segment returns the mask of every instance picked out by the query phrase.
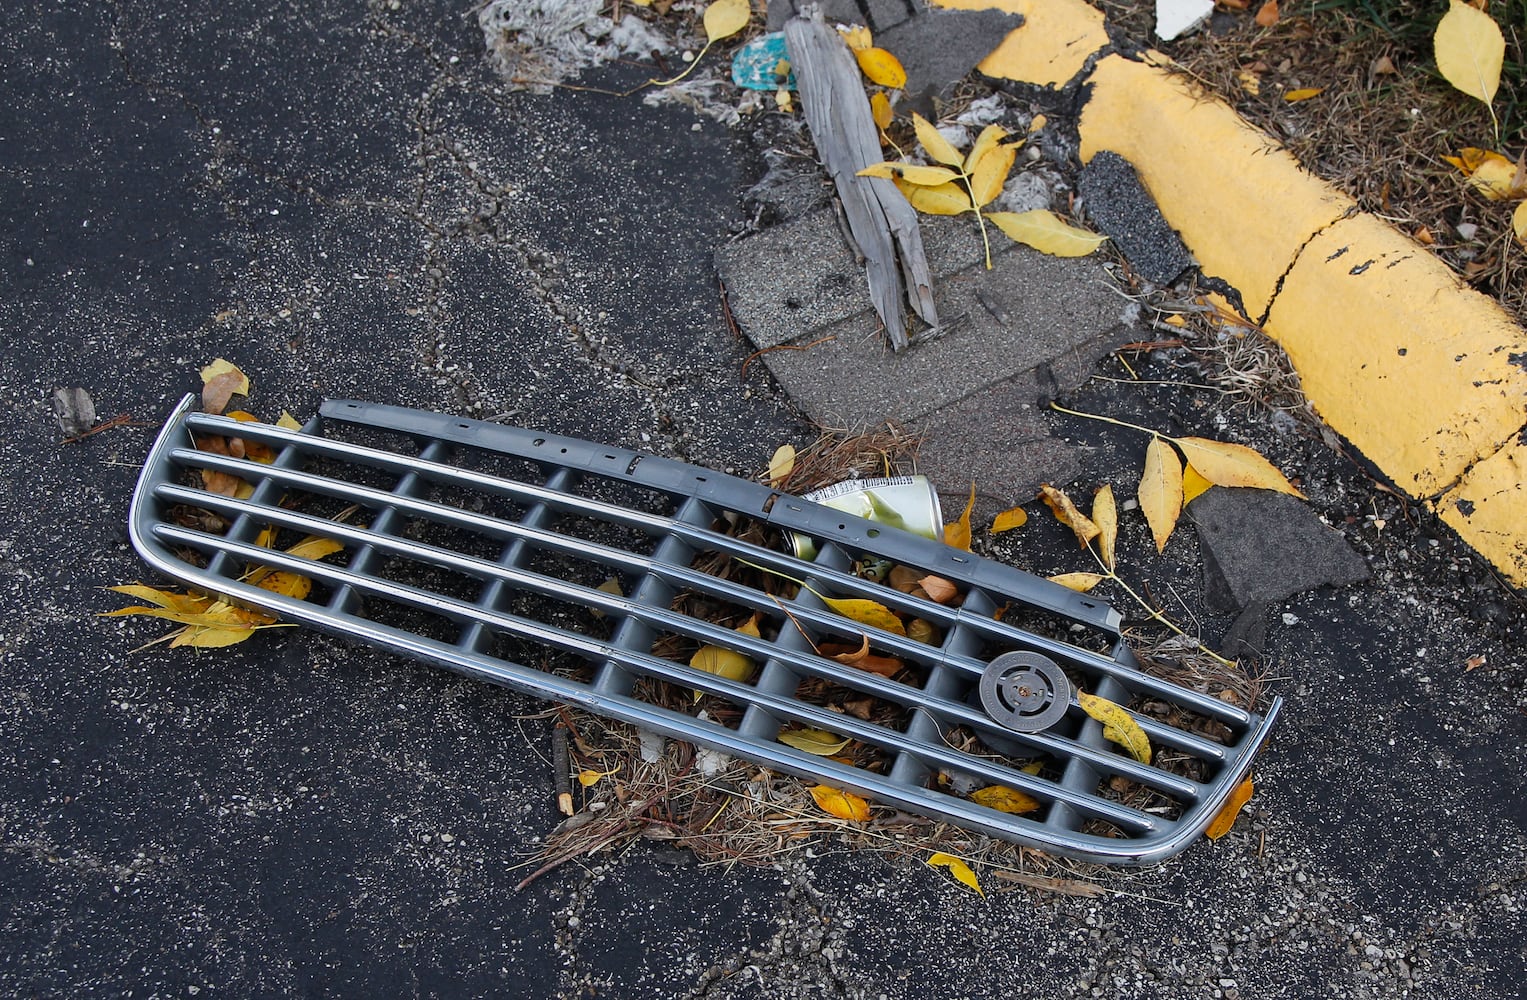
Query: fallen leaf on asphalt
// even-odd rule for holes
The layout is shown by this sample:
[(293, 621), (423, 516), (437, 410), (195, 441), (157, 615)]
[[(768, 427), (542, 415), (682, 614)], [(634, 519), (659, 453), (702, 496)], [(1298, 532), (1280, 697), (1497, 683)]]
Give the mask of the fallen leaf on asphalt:
[(885, 606), (873, 600), (861, 598), (838, 599), (823, 597), (824, 603), (835, 612), (857, 622), (901, 635), (906, 635), (905, 627), (899, 618)]
[(970, 488), (969, 498), (966, 506), (960, 518), (956, 522), (947, 523), (944, 527), (944, 544), (967, 551), (971, 551), (971, 515), (973, 510), (975, 495), (975, 485), (972, 481)]
[(1457, 0), (1450, 0), (1448, 12), (1441, 18), (1434, 35), (1434, 50), (1438, 70), (1444, 78), (1458, 90), (1487, 104), (1492, 103), (1498, 89), (1505, 55), (1505, 42), (1499, 26), (1491, 15)]
[(886, 161), (868, 166), (857, 172), (858, 176), (899, 179), (911, 184), (922, 186), (935, 186), (956, 181), (960, 175), (946, 167), (939, 167), (901, 162)]
[(1070, 225), (1049, 210), (1037, 209), (1019, 213), (1005, 212), (988, 213), (986, 217), (1013, 240), (1050, 255), (1061, 257), (1080, 257), (1094, 252), (1107, 238)]
[(933, 159), (951, 167), (960, 168), (966, 158), (938, 131), (937, 127), (916, 112), (912, 116), (915, 131), (918, 142)]
[(970, 796), (972, 800), (985, 807), (1012, 814), (1022, 814), (1039, 809), (1041, 804), (1038, 800), (1022, 792), (1004, 786), (994, 785), (972, 792)]
[(875, 84), (892, 89), (899, 89), (905, 86), (907, 79), (907, 74), (898, 58), (886, 49), (871, 47), (853, 51), (859, 66), (865, 77)]
[(1325, 88), (1300, 88), (1285, 92), (1282, 99), (1287, 103), (1296, 103), (1308, 100), (1318, 96), (1323, 93)]
[(963, 860), (942, 852), (934, 854), (927, 859), (926, 864), (933, 867), (941, 867), (947, 869), (954, 878), (978, 894), (984, 897), (984, 893), (974, 873)]
[(222, 415), (233, 395), (248, 395), (250, 388), (249, 380), (240, 369), (225, 359), (219, 358), (201, 370), (200, 374), (203, 384), (202, 399), (204, 412)]
[(1024, 525), (1029, 517), (1023, 507), (1014, 507), (1000, 513), (996, 516), (990, 529), (992, 533), (999, 533), (1015, 529)]
[(1115, 568), (1115, 547), (1118, 529), (1117, 509), (1115, 499), (1110, 485), (1105, 484), (1095, 493), (1091, 519), (1100, 531), (1097, 539), (1099, 555), (1109, 571)]
[(230, 645), (245, 640), (261, 627), (273, 624), (277, 620), (262, 613), (239, 607), (205, 595), (172, 593), (138, 584), (114, 586), (108, 589), (147, 601), (153, 606), (132, 606), (101, 613), (100, 617), (116, 617), (138, 615), (172, 621), (183, 627), (156, 641), (169, 640), (172, 647), (187, 646), (208, 648)]
[(283, 410), (280, 416), (276, 422), (276, 426), (285, 429), (293, 431), (301, 431), (302, 425), (288, 412)]
[(1268, 489), (1303, 498), (1303, 494), (1293, 487), (1278, 469), (1259, 453), (1246, 446), (1193, 437), (1170, 439), (1202, 477), (1214, 485)]
[(1477, 654), (1468, 658), (1465, 662), (1465, 671), (1470, 672), (1488, 663), (1487, 656), (1483, 654)]
[(904, 666), (902, 661), (896, 658), (875, 655), (870, 653), (869, 638), (865, 636), (859, 649), (832, 655), (834, 660), (889, 678), (902, 670)]
[(1257, 25), (1263, 27), (1272, 27), (1277, 23), (1280, 17), (1280, 13), (1278, 0), (1266, 0), (1255, 15), (1254, 20)]
[(1198, 496), (1209, 489), (1213, 484), (1203, 477), (1192, 465), (1188, 464), (1183, 470), (1182, 481), (1183, 505), (1185, 506)]
[(831, 756), (842, 750), (852, 740), (825, 731), (811, 728), (800, 728), (782, 731), (777, 738), (779, 742), (817, 756)]
[(956, 216), (972, 210), (972, 203), (969, 194), (961, 184), (952, 181), (933, 186), (921, 186), (897, 179), (897, 186), (915, 209), (925, 214), (944, 216)]
[(1137, 499), (1150, 527), (1159, 552), (1163, 551), (1174, 529), (1182, 508), (1184, 491), (1182, 464), (1177, 454), (1166, 441), (1158, 437), (1153, 437), (1147, 449), (1144, 469), (1138, 491)]
[(1077, 692), (1078, 703), (1089, 716), (1103, 724), (1103, 734), (1105, 738), (1120, 745), (1136, 760), (1144, 764), (1150, 764), (1152, 754), (1148, 737), (1125, 709), (1111, 701), (1085, 692)]
[(810, 793), (818, 806), (827, 813), (838, 818), (856, 822), (867, 822), (870, 818), (870, 810), (868, 802), (863, 798), (853, 793), (845, 792), (819, 783), (810, 789)]
[(1107, 577), (1101, 574), (1085, 572), (1073, 572), (1047, 577), (1049, 581), (1079, 593), (1087, 593)]
[(1210, 840), (1218, 840), (1230, 831), (1241, 810), (1252, 796), (1254, 789), (1252, 778), (1248, 777), (1238, 784), (1206, 829), (1205, 834)]
[(776, 449), (770, 459), (768, 469), (768, 481), (771, 486), (777, 486), (787, 478), (793, 472), (797, 453), (794, 447), (790, 444), (786, 443)]
[(1086, 547), (1090, 541), (1100, 535), (1100, 529), (1092, 520), (1078, 510), (1065, 492), (1046, 483), (1040, 486), (1040, 498), (1060, 522), (1073, 530), (1082, 547)]
[(704, 11), (703, 22), (709, 44), (726, 38), (743, 30), (750, 21), (752, 12), (749, 0), (716, 0)]

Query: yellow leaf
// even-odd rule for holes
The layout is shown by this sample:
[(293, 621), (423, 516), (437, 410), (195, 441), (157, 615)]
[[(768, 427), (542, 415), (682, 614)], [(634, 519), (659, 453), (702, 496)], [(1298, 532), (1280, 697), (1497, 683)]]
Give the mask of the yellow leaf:
[(1150, 527), (1159, 552), (1163, 551), (1174, 529), (1183, 505), (1183, 476), (1182, 465), (1176, 453), (1166, 441), (1158, 437), (1153, 437), (1147, 449), (1144, 469), (1138, 491), (1138, 501)]
[(850, 738), (843, 737), (821, 730), (809, 728), (801, 728), (781, 732), (777, 738), (779, 742), (817, 756), (831, 756), (839, 752), (850, 742)]
[(1243, 70), (1237, 73), (1237, 81), (1245, 92), (1249, 95), (1254, 97), (1260, 95), (1260, 77), (1255, 73)]
[(999, 125), (992, 124), (985, 127), (979, 135), (968, 154), (964, 159), (963, 168), (966, 173), (972, 173), (985, 155), (996, 147), (1009, 133)]
[(858, 795), (819, 784), (810, 789), (813, 799), (822, 810), (838, 818), (858, 822), (864, 822), (870, 820), (870, 810), (867, 801)]
[(927, 153), (938, 162), (954, 167), (960, 167), (964, 161), (964, 156), (946, 139), (938, 131), (935, 125), (915, 112), (912, 116), (917, 139)]
[(1115, 568), (1115, 549), (1118, 527), (1116, 502), (1110, 485), (1105, 484), (1095, 493), (1091, 519), (1099, 529), (1098, 544), (1099, 554), (1105, 566), (1111, 570)]
[(918, 582), (930, 599), (939, 604), (948, 604), (958, 596), (958, 589), (952, 582), (944, 578), (931, 574), (921, 578)]
[(893, 119), (893, 111), (888, 97), (881, 91), (871, 95), (870, 102), (872, 117), (878, 129), (884, 130), (890, 125)]
[(1077, 694), (1078, 703), (1089, 716), (1103, 724), (1103, 734), (1105, 738), (1122, 746), (1135, 760), (1148, 765), (1151, 760), (1151, 749), (1148, 739), (1143, 731), (1124, 708), (1108, 700), (1079, 690)]
[(923, 186), (935, 186), (957, 180), (959, 176), (956, 172), (947, 168), (900, 162), (881, 162), (858, 171), (858, 176), (877, 177), (891, 179), (901, 179), (911, 184)]
[(1169, 439), (1182, 450), (1188, 462), (1207, 480), (1214, 485), (1268, 489), (1304, 498), (1268, 460), (1249, 447), (1194, 437)]
[(1456, 0), (1450, 0), (1449, 9), (1439, 23), (1434, 36), (1434, 51), (1439, 72), (1456, 89), (1487, 104), (1492, 103), (1498, 89), (1505, 53), (1505, 43), (1499, 26), (1489, 14)]
[(1050, 582), (1056, 583), (1079, 593), (1087, 593), (1106, 577), (1100, 574), (1084, 572), (1074, 572), (1047, 577)]
[(1443, 159), (1457, 167), (1468, 179), (1472, 187), (1491, 200), (1514, 200), (1527, 195), (1527, 185), (1519, 174), (1518, 166), (1497, 152), (1471, 147), (1461, 149), (1459, 157), (1443, 157)]
[(1524, 201), (1514, 210), (1512, 220), (1513, 229), (1518, 242), (1527, 247), (1527, 201)]
[(963, 860), (948, 854), (939, 852), (928, 858), (926, 862), (929, 866), (945, 868), (960, 882), (984, 898), (984, 894), (974, 873)]
[(221, 628), (189, 627), (181, 632), (170, 644), (172, 647), (187, 646), (199, 648), (219, 648), (229, 646), (246, 640), (255, 633), (256, 628)]
[(203, 383), (203, 408), (207, 413), (222, 414), (233, 394), (248, 396), (250, 389), (249, 380), (240, 369), (225, 359), (217, 358), (214, 362), (200, 370), (200, 376)]
[(704, 11), (703, 22), (709, 44), (713, 43), (737, 33), (744, 29), (751, 19), (751, 9), (749, 0), (716, 0)]
[(211, 597), (188, 594), (177, 594), (142, 585), (120, 585), (107, 588), (109, 590), (148, 601), (162, 608), (183, 613), (197, 614), (205, 612), (212, 602)]
[(998, 514), (994, 520), (990, 530), (994, 534), (1018, 528), (1024, 525), (1029, 517), (1023, 507), (1014, 507)]
[(897, 179), (897, 186), (916, 210), (930, 215), (949, 216), (959, 215), (972, 210), (970, 196), (963, 186), (953, 181), (934, 186), (919, 186)]
[(264, 576), (257, 584), (260, 588), (299, 600), (305, 600), (312, 588), (312, 580), (307, 576), (287, 571), (274, 571)]
[(941, 633), (935, 625), (922, 618), (914, 618), (907, 625), (907, 633), (909, 638), (924, 644), (937, 645), (941, 639)]
[(1096, 524), (1077, 509), (1065, 492), (1046, 483), (1041, 485), (1040, 497), (1060, 522), (1073, 530), (1081, 545), (1085, 548), (1089, 542), (1100, 534), (1100, 529)]
[(1325, 88), (1301, 88), (1285, 92), (1283, 99), (1286, 103), (1297, 103), (1311, 99), (1323, 93)]
[(1234, 790), (1206, 829), (1205, 834), (1210, 840), (1218, 840), (1230, 831), (1240, 811), (1252, 796), (1254, 789), (1252, 780), (1248, 775)]
[(857, 52), (869, 48), (873, 45), (872, 36), (870, 29), (861, 25), (839, 26), (838, 30), (850, 50)]
[(761, 632), (758, 623), (758, 614), (755, 612), (746, 622), (736, 627), (735, 632), (757, 638), (761, 637)]
[(201, 613), (145, 606), (133, 606), (100, 613), (100, 617), (118, 617), (130, 615), (139, 615), (167, 620), (185, 625), (214, 628), (227, 628), (232, 627), (249, 628), (256, 624), (274, 622), (269, 617), (235, 608), (230, 611), (228, 605), (215, 604)]
[(334, 539), (315, 535), (310, 535), (288, 548), (286, 553), (299, 557), (316, 561), (343, 549), (344, 544)]
[(906, 635), (905, 626), (887, 607), (873, 600), (859, 598), (839, 599), (823, 597), (824, 603), (837, 613), (857, 622), (901, 635)]
[(1190, 463), (1183, 469), (1182, 483), (1183, 505), (1185, 506), (1198, 496), (1208, 490), (1213, 484), (1203, 477)]
[(1038, 800), (1022, 792), (1004, 786), (994, 785), (971, 792), (971, 799), (981, 805), (1010, 814), (1022, 814), (1039, 809), (1041, 804)]
[(1018, 151), (1017, 144), (1000, 145), (987, 153), (977, 164), (970, 181), (975, 201), (983, 206), (993, 201), (1002, 193), (1008, 174), (1012, 167)]
[(276, 422), (276, 426), (285, 429), (293, 431), (300, 431), (302, 426), (288, 411), (283, 410), (280, 416)]
[(960, 518), (955, 522), (949, 523), (944, 526), (944, 541), (947, 545), (967, 551), (971, 551), (971, 525), (970, 520), (973, 509), (975, 494), (975, 485), (972, 481), (968, 502)]
[(1052, 212), (1039, 209), (1019, 213), (1003, 212), (989, 213), (986, 217), (1012, 239), (1045, 253), (1061, 257), (1077, 257), (1089, 254), (1098, 248), (1107, 238), (1069, 225)]
[(778, 447), (774, 452), (769, 462), (768, 471), (768, 479), (771, 486), (776, 486), (785, 480), (793, 471), (797, 454), (795, 448), (787, 443)]
[(1048, 120), (1046, 116), (1042, 114), (1036, 114), (1032, 118), (1028, 128), (1029, 135), (1037, 132), (1043, 128), (1048, 124)]
[(751, 675), (755, 666), (753, 661), (737, 651), (711, 645), (704, 645), (692, 657), (689, 665), (696, 669), (734, 681), (746, 681)]
[(892, 89), (898, 89), (904, 87), (907, 81), (907, 74), (899, 60), (890, 52), (884, 49), (872, 47), (853, 51), (859, 66), (865, 77), (875, 84)]
[(618, 768), (607, 771), (601, 772), (589, 769), (581, 770), (577, 776), (579, 783), (584, 787), (591, 787), (604, 777), (614, 774), (618, 771)]

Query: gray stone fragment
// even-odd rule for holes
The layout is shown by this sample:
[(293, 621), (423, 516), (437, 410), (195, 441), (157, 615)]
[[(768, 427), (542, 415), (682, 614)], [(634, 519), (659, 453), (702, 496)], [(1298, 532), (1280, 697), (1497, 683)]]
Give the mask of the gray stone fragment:
[(1338, 532), (1323, 523), (1312, 509), (1295, 497), (1266, 490), (1214, 487), (1193, 500), (1185, 511), (1196, 526), (1204, 557), (1204, 590), (1210, 607), (1235, 612), (1259, 602), (1278, 602), (1298, 593), (1326, 585), (1340, 585), (1364, 581), (1369, 575), (1366, 563)]
[(1166, 222), (1150, 194), (1145, 190), (1132, 166), (1115, 152), (1098, 152), (1080, 173), (1078, 185), (1085, 210), (1101, 231), (1113, 240), (1135, 271), (1147, 280), (1157, 284), (1170, 284), (1196, 263), (1177, 233)]

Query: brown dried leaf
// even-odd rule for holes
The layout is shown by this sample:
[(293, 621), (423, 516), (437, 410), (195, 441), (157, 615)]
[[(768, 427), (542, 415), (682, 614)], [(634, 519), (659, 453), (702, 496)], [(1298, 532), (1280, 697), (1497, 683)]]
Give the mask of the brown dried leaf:
[(209, 413), (222, 414), (233, 395), (248, 395), (250, 388), (249, 380), (240, 369), (225, 359), (219, 358), (201, 370), (200, 375), (203, 382), (202, 400), (204, 410)]
[(955, 584), (944, 578), (931, 574), (921, 578), (918, 582), (929, 598), (936, 603), (943, 604), (948, 604), (958, 597), (958, 590)]
[(831, 656), (834, 660), (889, 678), (900, 672), (905, 666), (899, 659), (871, 654), (869, 640), (865, 635), (860, 649), (850, 652), (844, 652)]
[(1040, 497), (1060, 522), (1073, 530), (1081, 545), (1085, 548), (1091, 540), (1100, 534), (1100, 529), (1094, 522), (1079, 511), (1064, 491), (1045, 483), (1040, 487)]

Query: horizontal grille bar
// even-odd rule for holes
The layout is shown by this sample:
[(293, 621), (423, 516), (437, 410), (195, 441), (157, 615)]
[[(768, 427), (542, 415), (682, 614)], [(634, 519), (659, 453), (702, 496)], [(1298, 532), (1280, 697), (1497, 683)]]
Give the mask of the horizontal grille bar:
[[(1278, 703), (1264, 717), (1141, 671), (1122, 640), (1112, 608), (1006, 566), (739, 479), (654, 456), (504, 426), (374, 404), (331, 401), (306, 428), (291, 430), (192, 412), (189, 396), (160, 433), (134, 496), (130, 534), (143, 557), (171, 577), (273, 614), (740, 756), (780, 770), (1056, 853), (1106, 862), (1147, 863), (1178, 852), (1201, 833), (1265, 739)], [(1071, 684), (1125, 706), (1157, 751), (1150, 765), (1123, 754), (1066, 693), (1047, 729), (1021, 732), (989, 713), (977, 689), (997, 658), (1011, 652), (1047, 657)], [(867, 570), (892, 564), (948, 579), (959, 593), (948, 605), (893, 589)], [(823, 599), (871, 599), (906, 621), (927, 623), (920, 639), (844, 617)], [(792, 725), (824, 730), (846, 742), (836, 759), (809, 754), (778, 740)], [(978, 805), (970, 790), (1000, 784), (1034, 798), (1033, 812), (1016, 816)], [(736, 653), (755, 666), (740, 680), (692, 667), (697, 650), (708, 645)], [(314, 583), (304, 600), (277, 593), (245, 580), (255, 567), (301, 574)], [(891, 678), (844, 663), (820, 648), (832, 642), (899, 660)], [(315, 561), (280, 549), (305, 534), (331, 538), (340, 551)], [(815, 540), (813, 561), (788, 554), (790, 531)], [(339, 505), (354, 505), (357, 524), (332, 519)], [(535, 647), (565, 655), (527, 655)], [(760, 634), (736, 629), (748, 619)]]

